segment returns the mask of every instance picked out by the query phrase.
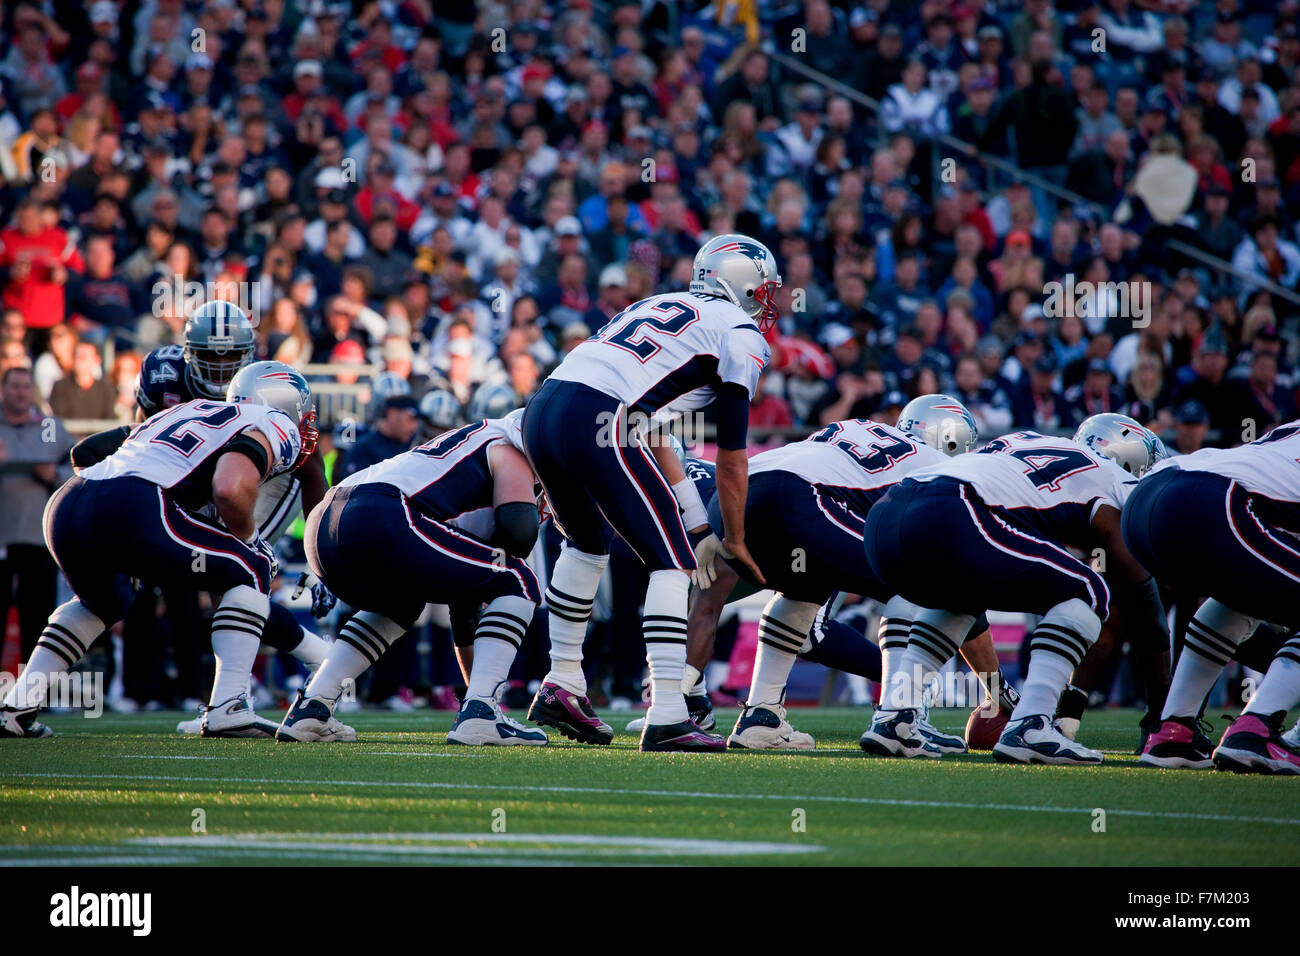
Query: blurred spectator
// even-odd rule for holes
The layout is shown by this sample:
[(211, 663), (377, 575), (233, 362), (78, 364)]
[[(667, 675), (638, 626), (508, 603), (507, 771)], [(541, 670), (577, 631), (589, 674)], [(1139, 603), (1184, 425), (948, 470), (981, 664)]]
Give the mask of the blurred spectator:
[(91, 342), (81, 342), (75, 345), (72, 372), (54, 384), (49, 400), (51, 409), (56, 416), (64, 419), (87, 420), (106, 420), (115, 418), (118, 393), (114, 385), (103, 378), (103, 365), (98, 349)]

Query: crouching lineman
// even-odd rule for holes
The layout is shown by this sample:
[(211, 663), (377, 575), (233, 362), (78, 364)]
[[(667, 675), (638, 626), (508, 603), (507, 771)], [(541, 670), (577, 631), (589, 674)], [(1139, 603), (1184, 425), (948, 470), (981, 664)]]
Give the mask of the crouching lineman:
[(1020, 700), (993, 751), (1001, 762), (1072, 764), (1097, 764), (1103, 755), (1061, 735), (1052, 720), (1061, 692), (1099, 632), (1110, 607), (1110, 592), (1101, 574), (1066, 550), (1069, 545), (1089, 553), (1102, 547), (1107, 569), (1129, 611), (1130, 628), (1146, 627), (1167, 634), (1154, 579), (1127, 551), (1120, 533), (1121, 509), (1136, 480), (1104, 453), (1070, 441), (1021, 431), (995, 440), (975, 454), (962, 456), (908, 476), (871, 509), (866, 522), (865, 547), (869, 564), (879, 577), (909, 601), (943, 610), (921, 610), (913, 624), (899, 672), (900, 695), (874, 714), (871, 735), (879, 722), (893, 721), (896, 736), (912, 736), (922, 693), (912, 674), (938, 671), (983, 608), (1034, 613), (1043, 617), (1030, 635), (1030, 661)]
[(1278, 426), (1256, 441), (1233, 449), (1206, 449), (1162, 462), (1135, 488), (1124, 510), (1123, 537), (1133, 555), (1168, 585), (1183, 593), (1208, 597), (1189, 624), (1157, 731), (1149, 736), (1139, 761), (1152, 766), (1220, 769), (1255, 773), (1300, 774), (1300, 749), (1280, 735), (1285, 712), (1300, 703), (1300, 639), (1294, 636), (1279, 648), (1263, 681), (1213, 752), (1197, 721), (1204, 700), (1223, 668), (1262, 620), (1294, 631), (1300, 627), (1300, 435), (1300, 421)]
[(310, 393), (301, 375), (274, 361), (251, 383), (241, 403), (194, 400), (157, 414), (134, 429), (118, 451), (70, 480), (51, 498), (44, 516), (45, 541), (76, 596), (53, 612), (24, 671), (0, 706), (0, 736), (47, 736), (50, 731), (35, 719), (52, 677), (74, 666), (105, 627), (121, 620), (135, 595), (129, 579), (138, 577), (168, 585), (216, 592), (221, 596), (212, 621), (212, 642), (218, 661), (213, 695), (223, 699), (247, 698), (249, 677), (269, 608), (269, 589), (276, 569), (273, 549), (257, 532), (253, 511), (261, 483), (296, 467), (307, 452), (302, 432), (310, 429)]
[(609, 744), (613, 730), (596, 716), (586, 695), (581, 650), (598, 585), (615, 533), (624, 539), (649, 573), (642, 620), (653, 697), (639, 745), (642, 751), (718, 751), (726, 748), (723, 738), (704, 732), (691, 721), (681, 686), (685, 665), (688, 593), (695, 560), (688, 533), (707, 529), (685, 527), (663, 467), (673, 450), (663, 442), (650, 453), (629, 416), (652, 415), (688, 395), (691, 409), (715, 403), (718, 427), (717, 483), (725, 545), (738, 560), (756, 572), (744, 540), (749, 403), (771, 353), (761, 331), (773, 327), (778, 316), (773, 297), (781, 282), (772, 253), (760, 243), (742, 235), (723, 235), (710, 240), (696, 254), (689, 291), (651, 296), (630, 306), (567, 355), (526, 407), (523, 429), (526, 453), (543, 486), (564, 541), (547, 589), (552, 666), (530, 709), (529, 718), (586, 743)]
[[(275, 736), (281, 741), (330, 741), (339, 739), (333, 710), (343, 691), (415, 623), (427, 602), (447, 603), (455, 610), (487, 604), (472, 632), (472, 656), (466, 695), (447, 742), (471, 745), (544, 745), (548, 739), (542, 731), (524, 726), (503, 713), (498, 698), (540, 599), (540, 585), (525, 560), (533, 548), (539, 531), (533, 473), (522, 451), (518, 412), (506, 417), (475, 422), (354, 474), (333, 488), (309, 517), (303, 541), (311, 568), (356, 614), (342, 626), (324, 662), (302, 691)], [(453, 627), (459, 644), (464, 630)]]

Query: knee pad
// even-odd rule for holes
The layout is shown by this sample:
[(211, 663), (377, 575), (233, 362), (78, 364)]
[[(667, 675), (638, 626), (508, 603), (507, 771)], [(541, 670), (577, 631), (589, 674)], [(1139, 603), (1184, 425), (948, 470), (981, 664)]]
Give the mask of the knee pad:
[(219, 610), (229, 609), (236, 609), (250, 613), (265, 619), (269, 615), (270, 609), (269, 596), (256, 588), (248, 585), (238, 585), (228, 590), (223, 596), (219, 605)]

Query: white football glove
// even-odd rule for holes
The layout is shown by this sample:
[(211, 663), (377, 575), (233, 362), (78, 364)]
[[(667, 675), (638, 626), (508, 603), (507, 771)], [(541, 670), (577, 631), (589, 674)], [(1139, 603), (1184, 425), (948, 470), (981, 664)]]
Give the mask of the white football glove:
[(692, 574), (692, 579), (695, 585), (702, 590), (708, 589), (716, 581), (717, 573), (714, 563), (715, 556), (720, 556), (725, 559), (734, 557), (723, 545), (720, 539), (714, 534), (710, 534), (695, 547), (696, 569)]

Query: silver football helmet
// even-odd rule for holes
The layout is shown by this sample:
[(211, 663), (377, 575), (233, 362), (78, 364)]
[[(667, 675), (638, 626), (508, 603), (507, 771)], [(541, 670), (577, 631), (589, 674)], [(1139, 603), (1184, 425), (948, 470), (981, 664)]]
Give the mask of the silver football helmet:
[(1101, 413), (1087, 418), (1081, 423), (1072, 439), (1094, 452), (1110, 459), (1135, 477), (1140, 477), (1150, 469), (1157, 459), (1159, 440), (1147, 429), (1131, 417), (1116, 413)]
[(212, 300), (203, 304), (191, 314), (184, 328), (183, 355), (192, 386), (205, 397), (218, 400), (224, 399), (234, 376), (254, 358), (255, 336), (252, 322), (246, 312), (236, 304), (221, 300)]
[(431, 427), (445, 431), (460, 425), (461, 413), (460, 405), (450, 391), (442, 389), (434, 389), (425, 394), (419, 401), (419, 411), (421, 416)]
[(369, 416), (373, 418), (377, 416), (388, 399), (401, 396), (408, 396), (412, 393), (410, 383), (395, 372), (383, 371), (373, 377), (370, 383), (371, 399), (369, 410)]
[(503, 418), (511, 411), (520, 407), (520, 401), (513, 389), (507, 384), (503, 382), (496, 384), (484, 384), (478, 388), (469, 403), (468, 415), (469, 421)]
[(240, 369), (231, 381), (225, 397), (228, 402), (259, 404), (282, 410), (298, 426), (301, 442), (301, 452), (291, 467), (295, 468), (315, 451), (319, 438), (311, 390), (306, 378), (298, 371), (280, 361), (260, 361)]
[(741, 234), (724, 234), (707, 241), (695, 255), (690, 292), (726, 299), (739, 307), (755, 320), (761, 330), (767, 332), (775, 323), (779, 315), (773, 298), (782, 283), (776, 261), (770, 250), (761, 242)]
[(949, 396), (941, 394), (928, 394), (913, 399), (900, 412), (897, 425), (899, 429), (951, 457), (972, 450), (978, 441), (978, 428), (973, 416), (961, 402)]

